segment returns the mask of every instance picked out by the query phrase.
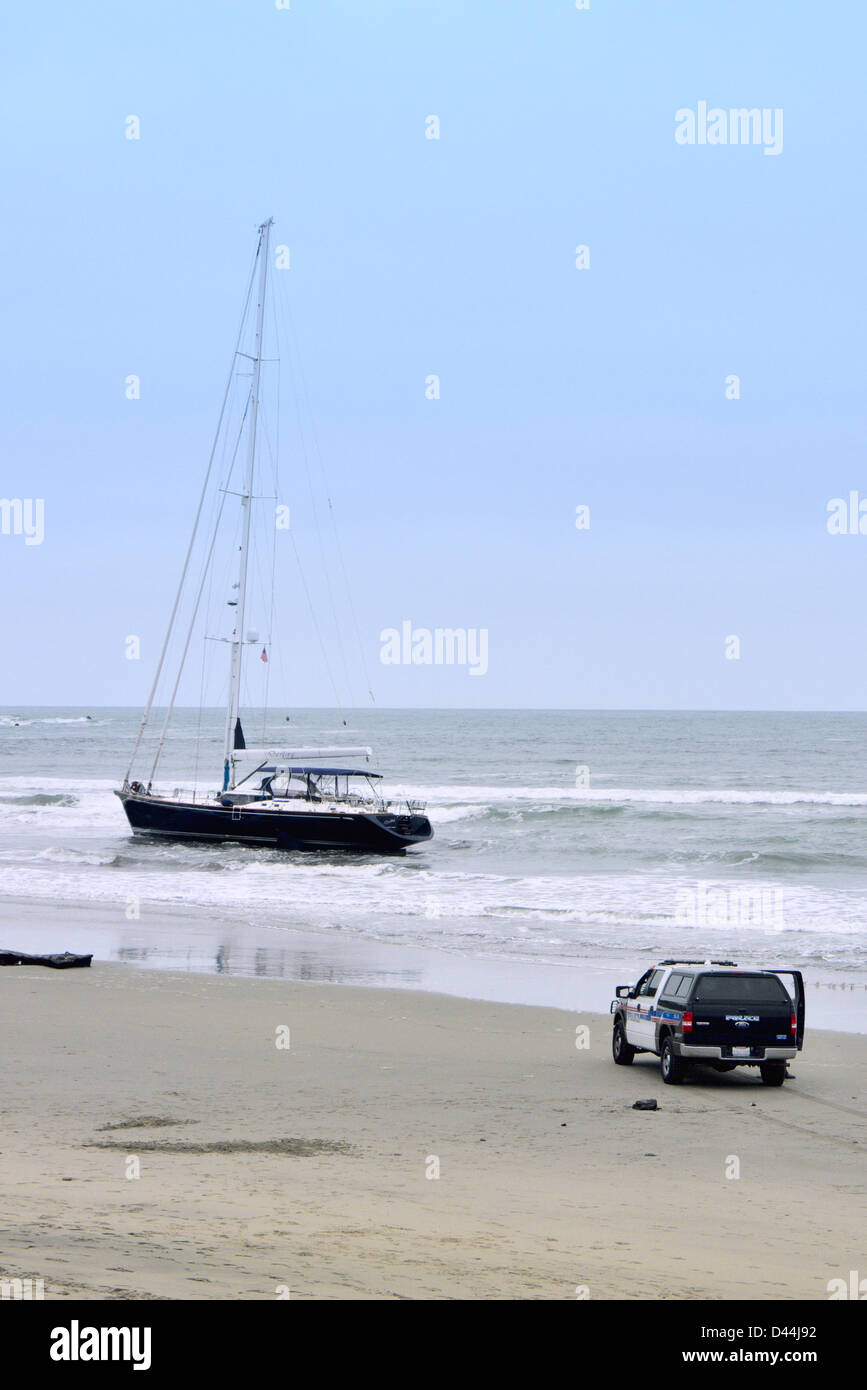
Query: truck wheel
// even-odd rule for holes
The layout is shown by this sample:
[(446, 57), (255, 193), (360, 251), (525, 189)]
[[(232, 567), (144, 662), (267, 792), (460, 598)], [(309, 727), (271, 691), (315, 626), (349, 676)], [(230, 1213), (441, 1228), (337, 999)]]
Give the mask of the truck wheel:
[(615, 1063), (619, 1065), (628, 1065), (633, 1062), (635, 1054), (635, 1048), (628, 1044), (622, 1022), (618, 1020), (614, 1025), (612, 1040), (612, 1054)]
[(667, 1084), (681, 1084), (685, 1076), (686, 1066), (682, 1059), (675, 1054), (670, 1036), (664, 1039), (660, 1056), (660, 1068), (663, 1081)]
[(786, 1063), (765, 1063), (760, 1066), (761, 1079), (764, 1084), (770, 1086), (782, 1086), (786, 1078)]

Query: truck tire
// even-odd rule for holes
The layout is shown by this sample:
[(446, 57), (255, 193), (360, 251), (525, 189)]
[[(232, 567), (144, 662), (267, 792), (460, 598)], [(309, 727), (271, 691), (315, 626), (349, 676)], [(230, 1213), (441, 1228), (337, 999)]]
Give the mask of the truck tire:
[(614, 1025), (612, 1037), (612, 1054), (615, 1063), (619, 1065), (628, 1065), (633, 1062), (636, 1050), (627, 1042), (624, 1028), (622, 1022), (618, 1019)]
[(786, 1078), (786, 1063), (781, 1063), (771, 1062), (761, 1064), (760, 1069), (761, 1079), (764, 1084), (770, 1086), (782, 1086)]
[(686, 1070), (686, 1065), (683, 1060), (674, 1053), (672, 1041), (670, 1036), (666, 1036), (663, 1042), (660, 1057), (660, 1070), (664, 1084), (679, 1084), (683, 1082)]

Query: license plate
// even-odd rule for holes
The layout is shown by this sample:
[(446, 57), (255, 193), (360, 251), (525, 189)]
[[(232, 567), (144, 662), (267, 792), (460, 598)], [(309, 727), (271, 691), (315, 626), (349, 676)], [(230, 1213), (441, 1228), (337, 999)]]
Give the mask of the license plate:
[(751, 1050), (749, 1047), (732, 1047), (732, 1057), (746, 1057), (750, 1056)]

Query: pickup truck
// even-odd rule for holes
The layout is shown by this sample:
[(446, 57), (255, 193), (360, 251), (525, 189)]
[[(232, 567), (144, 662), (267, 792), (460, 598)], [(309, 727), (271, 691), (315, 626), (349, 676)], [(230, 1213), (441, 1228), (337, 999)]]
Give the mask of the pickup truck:
[[(610, 1008), (613, 1019), (612, 1052), (616, 1065), (630, 1065), (638, 1052), (659, 1055), (661, 1075), (666, 1084), (680, 1084), (694, 1062), (705, 1063), (722, 1072), (741, 1066), (758, 1066), (763, 1084), (780, 1087), (786, 1078), (788, 1061), (803, 1047), (805, 1012), (803, 976), (798, 970), (742, 970), (732, 961), (665, 960), (647, 970), (634, 986), (618, 986)], [(791, 977), (792, 987), (785, 984), (782, 977)]]

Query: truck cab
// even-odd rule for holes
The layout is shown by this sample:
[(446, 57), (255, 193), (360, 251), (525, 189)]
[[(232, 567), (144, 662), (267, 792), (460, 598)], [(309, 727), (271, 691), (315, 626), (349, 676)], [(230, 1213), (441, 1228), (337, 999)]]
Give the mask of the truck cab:
[(695, 1062), (708, 1064), (722, 1072), (741, 1066), (758, 1067), (763, 1084), (780, 1086), (786, 1078), (786, 1064), (803, 1046), (805, 1015), (803, 976), (798, 970), (741, 969), (732, 961), (665, 961), (647, 969), (634, 986), (618, 986), (610, 1008), (613, 1016), (612, 1053), (617, 1065), (630, 1065), (639, 1052), (657, 1054), (664, 1083), (679, 1084)]

